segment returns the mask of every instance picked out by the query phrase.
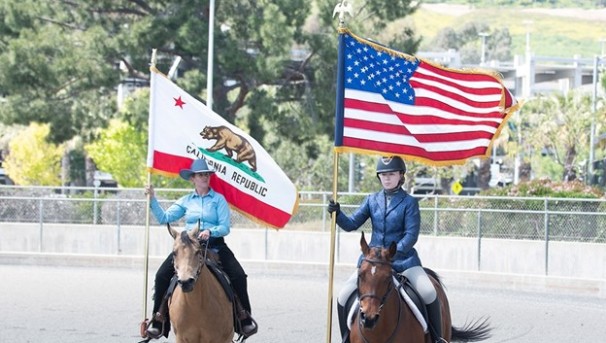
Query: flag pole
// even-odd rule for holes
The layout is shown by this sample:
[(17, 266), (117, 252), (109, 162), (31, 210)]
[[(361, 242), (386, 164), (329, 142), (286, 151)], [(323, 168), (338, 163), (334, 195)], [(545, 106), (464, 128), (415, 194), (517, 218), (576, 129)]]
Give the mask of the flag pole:
[[(337, 213), (333, 212), (331, 220), (331, 231), (329, 265), (328, 303), (327, 306), (327, 326), (326, 343), (330, 343), (332, 334), (333, 291), (334, 273), (334, 264), (336, 232), (336, 219)], [(339, 38), (339, 49), (337, 79), (337, 110), (335, 124), (335, 146), (342, 145), (342, 115), (343, 109), (341, 104), (343, 103), (343, 77), (342, 73), (343, 67), (343, 58), (342, 54), (343, 46), (343, 40), (341, 36)], [(339, 29), (345, 28), (345, 14), (352, 15), (353, 10), (351, 5), (347, 0), (343, 0), (334, 8), (333, 17), (338, 13), (339, 23)], [(338, 165), (339, 153), (335, 148), (333, 160), (333, 180), (332, 199), (337, 203), (338, 175)]]
[(209, 11), (209, 23), (208, 46), (207, 79), (207, 99), (206, 106), (212, 110), (213, 102), (213, 86), (214, 54), (214, 28), (215, 6), (215, 0), (210, 0)]
[[(144, 283), (143, 314), (143, 318), (146, 319), (147, 309), (147, 301), (148, 293), (147, 295), (148, 283), (149, 257), (149, 247), (150, 225), (150, 209), (151, 195), (152, 194), (148, 193), (146, 198), (146, 209), (145, 232), (145, 245), (144, 268)], [(151, 174), (148, 170), (147, 185), (151, 184)]]
[[(326, 342), (329, 343), (331, 342), (333, 303), (333, 291), (334, 269), (334, 264), (336, 232), (336, 220), (337, 212), (333, 212), (331, 219), (331, 231), (330, 248), (329, 271), (328, 292), (327, 315), (327, 327)], [(332, 198), (336, 203), (337, 199), (338, 160), (339, 153), (334, 150), (333, 167), (333, 181)]]
[[(147, 309), (147, 301), (148, 293), (147, 295), (148, 283), (149, 257), (149, 247), (150, 225), (150, 209), (151, 195), (152, 194), (148, 193), (146, 199), (145, 231), (144, 262), (144, 273), (143, 312), (143, 316), (144, 320), (146, 319)], [(151, 58), (150, 67), (155, 69), (157, 58), (156, 54), (158, 50), (153, 49)], [(151, 89), (152, 86), (150, 82), (150, 111), (149, 115), (151, 118), (152, 95), (153, 89)], [(148, 171), (147, 176), (147, 185), (151, 185), (151, 173), (152, 172)], [(152, 139), (151, 135), (148, 139)]]

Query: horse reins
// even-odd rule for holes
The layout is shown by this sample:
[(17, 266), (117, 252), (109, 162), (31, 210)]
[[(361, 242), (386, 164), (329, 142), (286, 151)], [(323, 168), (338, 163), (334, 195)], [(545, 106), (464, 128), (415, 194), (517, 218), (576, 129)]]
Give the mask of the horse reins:
[[(391, 277), (389, 280), (388, 288), (382, 298), (374, 294), (365, 294), (359, 297), (359, 302), (366, 298), (372, 298), (379, 299), (380, 303), (379, 310), (377, 316), (379, 315), (384, 305), (387, 298), (394, 289), (393, 284), (393, 280)], [(389, 338), (385, 342), (387, 343), (392, 342), (396, 334), (399, 327), (401, 315), (401, 308), (402, 304), (398, 294), (398, 316), (396, 325), (392, 333)], [(370, 263), (371, 265), (378, 264), (391, 265), (391, 263), (384, 261), (365, 258), (361, 261)], [(369, 343), (368, 339), (364, 335), (362, 331), (362, 326), (359, 316), (358, 318), (358, 329), (361, 337), (365, 343)], [(359, 277), (358, 279), (358, 290), (359, 288)], [(362, 312), (361, 307), (360, 308), (360, 312)]]
[(203, 247), (203, 253), (200, 254), (199, 261), (199, 265), (195, 276), (195, 280), (196, 282), (199, 277), (202, 269), (205, 264), (206, 259), (208, 250), (208, 244), (207, 242), (203, 244), (201, 243), (200, 242), (201, 248), (200, 250), (202, 251), (202, 245)]

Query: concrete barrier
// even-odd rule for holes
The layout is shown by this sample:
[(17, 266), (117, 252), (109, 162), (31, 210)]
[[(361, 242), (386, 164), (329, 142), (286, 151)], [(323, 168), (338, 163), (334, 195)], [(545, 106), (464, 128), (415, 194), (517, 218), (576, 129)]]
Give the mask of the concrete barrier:
[[(470, 285), (487, 281), (502, 287), (551, 290), (558, 289), (575, 293), (606, 297), (606, 244), (538, 241), (449, 237), (421, 236), (416, 246), (424, 265)], [(0, 223), (0, 263), (95, 265), (133, 267), (140, 267), (144, 264), (146, 247), (146, 229), (140, 226), (73, 225), (58, 224)], [(312, 269), (327, 272), (330, 259), (331, 236), (329, 232), (275, 230), (235, 228), (225, 240), (241, 261), (271, 269), (292, 267)], [(337, 231), (335, 243), (335, 268), (353, 270), (360, 252), (359, 244), (360, 232), (349, 233)], [(152, 265), (160, 263), (172, 249), (172, 238), (163, 226), (154, 225), (149, 228), (149, 260)]]

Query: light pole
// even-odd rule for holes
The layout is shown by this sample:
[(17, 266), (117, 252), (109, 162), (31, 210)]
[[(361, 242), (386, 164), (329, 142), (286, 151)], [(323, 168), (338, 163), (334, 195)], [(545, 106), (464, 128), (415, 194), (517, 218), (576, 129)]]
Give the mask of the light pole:
[(601, 55), (599, 56), (596, 55), (594, 59), (593, 72), (593, 78), (592, 107), (591, 109), (592, 113), (592, 118), (590, 132), (589, 162), (588, 169), (588, 183), (591, 184), (594, 172), (593, 164), (595, 159), (596, 132), (597, 93), (598, 87), (598, 65), (604, 62), (605, 52), (605, 47), (606, 39), (603, 38), (598, 41), (601, 43)]
[(481, 32), (477, 34), (481, 37), (481, 59), (480, 64), (482, 67), (485, 63), (486, 47), (486, 37), (490, 36), (490, 33), (485, 32)]
[(533, 21), (531, 20), (524, 20), (523, 22), (526, 26), (526, 54), (529, 55), (531, 50), (530, 43), (531, 27), (533, 23)]

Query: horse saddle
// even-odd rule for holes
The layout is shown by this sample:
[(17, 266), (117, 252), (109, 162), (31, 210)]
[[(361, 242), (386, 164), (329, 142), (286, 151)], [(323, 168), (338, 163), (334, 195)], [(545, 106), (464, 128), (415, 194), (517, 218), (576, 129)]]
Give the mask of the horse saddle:
[[(393, 279), (394, 285), (399, 291), (400, 297), (408, 306), (411, 310), (426, 334), (428, 331), (428, 323), (426, 307), (420, 296), (412, 286), (408, 280), (401, 275), (397, 279), (394, 275)], [(351, 325), (353, 322), (355, 314), (359, 311), (359, 302), (358, 293), (356, 290), (350, 297), (345, 306), (348, 314), (347, 321), (348, 328), (351, 330)]]
[(400, 291), (400, 297), (406, 302), (413, 313), (426, 333), (428, 332), (428, 318), (427, 309), (422, 299), (416, 290), (413, 288), (408, 279), (403, 276), (399, 275), (397, 276), (399, 277), (393, 276), (394, 284)]
[(217, 278), (226, 294), (227, 297), (233, 304), (234, 300), (234, 292), (231, 286), (229, 278), (226, 274), (214, 260), (206, 259), (206, 264), (209, 269), (213, 275)]

